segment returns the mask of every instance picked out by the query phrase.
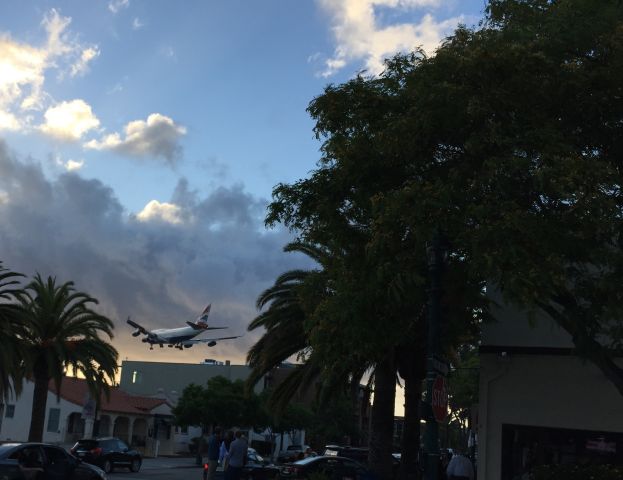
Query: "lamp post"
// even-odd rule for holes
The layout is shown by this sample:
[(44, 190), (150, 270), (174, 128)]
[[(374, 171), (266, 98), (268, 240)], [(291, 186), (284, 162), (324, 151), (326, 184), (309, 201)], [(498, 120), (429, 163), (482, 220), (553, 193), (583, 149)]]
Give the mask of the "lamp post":
[(441, 285), (441, 278), (447, 252), (439, 232), (435, 232), (432, 242), (427, 248), (428, 267), (430, 278), (429, 299), (427, 325), (427, 385), (425, 401), (425, 411), (426, 427), (424, 441), (425, 455), (425, 480), (437, 480), (439, 476), (439, 438), (438, 425), (433, 409), (435, 384), (440, 375), (445, 376), (447, 372), (447, 364), (440, 359), (441, 347), (440, 329), (441, 317), (440, 305)]

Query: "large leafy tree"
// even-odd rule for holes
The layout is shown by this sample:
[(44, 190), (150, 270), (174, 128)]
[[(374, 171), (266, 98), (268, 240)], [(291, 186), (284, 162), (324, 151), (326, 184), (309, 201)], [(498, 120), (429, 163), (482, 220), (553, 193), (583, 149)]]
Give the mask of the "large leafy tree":
[(22, 309), (21, 317), (22, 329), (19, 339), (23, 350), (25, 375), (34, 382), (34, 390), (29, 441), (42, 441), (49, 381), (53, 381), (59, 393), (62, 388), (62, 379), (68, 369), (75, 374), (79, 374), (85, 378), (94, 397), (98, 397), (102, 388), (113, 382), (117, 369), (118, 352), (104, 337), (112, 338), (113, 322), (91, 309), (91, 305), (98, 303), (96, 299), (82, 292), (76, 291), (71, 281), (59, 285), (54, 277), (43, 279), (38, 273), (26, 287), (24, 293), (20, 296)]
[[(412, 171), (401, 187), (378, 197), (379, 223), (421, 236), (430, 228), (442, 228), (450, 242), (454, 256), (463, 260), (471, 275), (489, 283), (489, 290), (498, 290), (505, 301), (550, 318), (570, 334), (577, 352), (595, 363), (623, 394), (623, 371), (611, 357), (621, 350), (621, 291), (618, 287), (622, 272), (622, 173), (619, 163), (623, 152), (623, 98), (620, 79), (623, 74), (623, 3), (616, 1), (564, 0), (491, 0), (482, 29), (458, 29), (431, 59), (414, 56), (397, 57), (387, 67), (400, 86), (396, 93), (399, 102), (409, 106), (377, 134), (394, 139), (392, 154), (407, 159)], [(383, 232), (377, 233), (377, 242), (384, 242)]]
[(20, 332), (19, 306), (17, 299), (22, 292), (19, 279), (24, 275), (5, 269), (0, 261), (0, 345), (3, 345), (0, 349), (0, 398), (7, 398), (11, 393), (20, 394), (23, 376), (22, 372), (23, 366), (21, 358), (20, 344), (17, 339)]

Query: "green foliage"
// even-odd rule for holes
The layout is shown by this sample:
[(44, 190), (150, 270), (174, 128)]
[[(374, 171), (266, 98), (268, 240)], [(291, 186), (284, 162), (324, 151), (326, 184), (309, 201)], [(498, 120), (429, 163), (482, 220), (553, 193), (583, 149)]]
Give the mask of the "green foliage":
[(20, 394), (23, 380), (22, 365), (18, 359), (22, 359), (21, 344), (15, 340), (20, 330), (19, 306), (16, 300), (23, 292), (20, 286), (19, 279), (24, 276), (3, 267), (0, 261), (0, 345), (3, 345), (0, 349), (0, 398), (7, 398), (12, 393)]
[(531, 476), (532, 480), (619, 480), (623, 477), (623, 467), (614, 465), (592, 465), (588, 466), (572, 465), (546, 465), (533, 468)]
[(262, 407), (258, 396), (253, 392), (245, 391), (244, 381), (239, 380), (231, 381), (221, 375), (209, 379), (205, 387), (194, 384), (187, 386), (184, 390), (177, 405), (172, 411), (175, 416), (176, 424), (183, 426), (193, 426), (198, 425), (206, 429), (214, 425), (219, 425), (225, 428), (238, 427), (262, 427), (268, 425), (268, 419)]
[(29, 436), (29, 441), (41, 441), (46, 408), (48, 384), (50, 380), (54, 381), (59, 397), (62, 390), (62, 380), (68, 368), (74, 375), (79, 373), (85, 379), (94, 398), (99, 398), (102, 392), (107, 392), (107, 387), (114, 382), (117, 369), (118, 352), (103, 336), (112, 339), (113, 324), (111, 320), (93, 310), (90, 306), (98, 303), (97, 299), (75, 290), (73, 282), (58, 284), (55, 278), (49, 277), (45, 281), (38, 273), (20, 295), (20, 317), (17, 341), (23, 354), (21, 366), (24, 376), (34, 380), (35, 388), (34, 392), (31, 425)]

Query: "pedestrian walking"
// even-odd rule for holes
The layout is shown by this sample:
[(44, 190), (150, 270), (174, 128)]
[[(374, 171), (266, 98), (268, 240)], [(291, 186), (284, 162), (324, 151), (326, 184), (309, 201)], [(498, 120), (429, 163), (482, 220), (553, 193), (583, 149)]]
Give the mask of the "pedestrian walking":
[(248, 447), (247, 439), (243, 436), (241, 431), (237, 431), (235, 434), (235, 439), (231, 444), (229, 448), (229, 460), (227, 469), (225, 475), (225, 480), (240, 480), (242, 469), (246, 462)]
[(208, 466), (206, 480), (214, 480), (215, 478), (219, 460), (219, 454), (221, 439), (221, 429), (217, 426), (208, 440), (207, 445), (207, 462)]
[(474, 480), (474, 470), (471, 461), (461, 452), (455, 452), (452, 457), (447, 467), (446, 472), (448, 480)]

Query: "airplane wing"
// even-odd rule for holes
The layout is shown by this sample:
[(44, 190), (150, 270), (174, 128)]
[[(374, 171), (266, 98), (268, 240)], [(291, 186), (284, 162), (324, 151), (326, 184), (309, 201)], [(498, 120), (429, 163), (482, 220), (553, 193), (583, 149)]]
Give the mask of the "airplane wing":
[(140, 325), (133, 321), (128, 317), (127, 322), (127, 323), (138, 330), (135, 332), (137, 335), (133, 335), (138, 337), (138, 333), (139, 334), (149, 335), (151, 333), (150, 332)]
[(215, 341), (234, 339), (242, 337), (242, 335), (238, 335), (240, 336), (234, 336), (215, 338), (211, 338), (193, 339), (182, 342), (184, 344), (191, 345), (203, 343), (217, 342)]
[(240, 338), (242, 335), (238, 336), (234, 336), (214, 338), (191, 339), (180, 343), (178, 348), (189, 348), (197, 344), (204, 344), (210, 347), (217, 345), (217, 341), (233, 339)]

